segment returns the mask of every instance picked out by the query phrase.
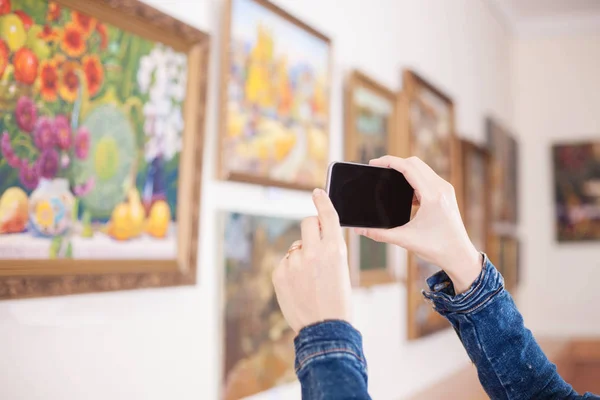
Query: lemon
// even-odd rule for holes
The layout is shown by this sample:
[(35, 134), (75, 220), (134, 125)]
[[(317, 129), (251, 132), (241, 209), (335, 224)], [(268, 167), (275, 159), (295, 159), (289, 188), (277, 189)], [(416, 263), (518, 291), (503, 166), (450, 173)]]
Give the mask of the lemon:
[(151, 207), (148, 220), (147, 231), (150, 235), (159, 238), (164, 238), (167, 232), (171, 218), (171, 214), (170, 209), (167, 203), (163, 200), (159, 200), (154, 203)]
[(0, 17), (0, 35), (5, 41), (12, 52), (13, 52), (21, 48), (25, 43), (27, 36), (21, 19), (16, 14), (8, 14)]

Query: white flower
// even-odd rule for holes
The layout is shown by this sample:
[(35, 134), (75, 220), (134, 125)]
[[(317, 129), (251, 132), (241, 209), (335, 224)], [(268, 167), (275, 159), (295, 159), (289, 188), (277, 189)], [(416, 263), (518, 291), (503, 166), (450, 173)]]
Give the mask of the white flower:
[(149, 54), (141, 59), (137, 79), (140, 91), (150, 97), (142, 109), (145, 117), (144, 129), (147, 140), (145, 147), (145, 159), (150, 161), (161, 154), (168, 161), (176, 154), (181, 151), (181, 140), (184, 124), (182, 113), (182, 108), (186, 92), (187, 68), (187, 58), (185, 54), (176, 52), (172, 49), (163, 45), (156, 45)]

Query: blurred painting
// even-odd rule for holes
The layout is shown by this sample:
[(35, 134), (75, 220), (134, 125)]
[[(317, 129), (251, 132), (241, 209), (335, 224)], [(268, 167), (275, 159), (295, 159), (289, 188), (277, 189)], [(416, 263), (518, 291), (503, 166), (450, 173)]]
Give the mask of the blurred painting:
[[(454, 110), (453, 101), (437, 87), (415, 72), (410, 70), (405, 70), (403, 74), (404, 87), (400, 103), (402, 119), (400, 121), (401, 130), (400, 135), (405, 148), (404, 157), (417, 156), (425, 162), (440, 176), (456, 186), (460, 177), (459, 171), (460, 163), (457, 157), (457, 141), (454, 130)], [(429, 290), (426, 284), (426, 279), (440, 269), (410, 252), (408, 258), (407, 290), (408, 296), (408, 339), (417, 339), (436, 332), (449, 326), (445, 320), (437, 314), (423, 298), (421, 290)], [(458, 201), (461, 205), (462, 193), (457, 192)], [(413, 214), (418, 212), (418, 208), (413, 206)]]
[(226, 400), (240, 399), (269, 389), (295, 379), (294, 360), (295, 355), (293, 341), (295, 335), (285, 320), (279, 308), (271, 279), (272, 272), (286, 253), (290, 245), (301, 236), (299, 221), (234, 213), (225, 215), (224, 250), (225, 273), (224, 354), (224, 385), (222, 398)]
[(492, 119), (487, 119), (487, 137), (488, 147), (491, 157), (490, 175), (491, 193), (491, 218), (493, 222), (500, 223), (517, 223), (518, 215), (517, 203), (518, 171), (518, 144), (512, 135), (496, 121)]
[(330, 41), (326, 37), (265, 0), (230, 0), (229, 37), (225, 40), (228, 58), (225, 65), (223, 91), (223, 126), (221, 134), (220, 166), (222, 178), (268, 185), (302, 189), (310, 189), (324, 185), (328, 163), (328, 146), (330, 67)]
[(488, 180), (488, 156), (486, 151), (472, 143), (462, 140), (463, 184), (464, 193), (463, 198), (463, 217), (468, 234), (476, 248), (480, 251), (487, 251), (488, 233), (488, 220), (487, 215), (489, 199)]
[[(345, 160), (368, 165), (369, 160), (389, 154), (398, 154), (394, 147), (396, 132), (396, 113), (395, 106), (396, 96), (394, 92), (362, 73), (354, 71), (348, 81), (346, 98), (345, 147)], [(394, 281), (388, 265), (387, 244), (379, 243), (362, 236), (355, 239), (353, 232), (349, 232), (349, 247), (358, 242), (359, 252), (358, 257), (358, 268), (353, 266), (352, 270), (359, 273), (359, 282), (361, 286), (370, 286)], [(353, 249), (349, 248), (349, 254), (354, 254)], [(356, 263), (352, 256), (351, 263)]]
[[(142, 18), (128, 31), (61, 4), (42, 0), (15, 0), (3, 3), (0, 21), (0, 111), (0, 260), (123, 260), (130, 263), (136, 260), (170, 260), (175, 264), (178, 254), (178, 210), (183, 200), (179, 198), (180, 168), (184, 130), (183, 106), (187, 95), (188, 61), (187, 50), (178, 50), (134, 33), (155, 25)], [(161, 13), (136, 5), (150, 18)], [(73, 262), (80, 268), (74, 273), (86, 273), (85, 265)], [(194, 207), (185, 196), (186, 210)], [(173, 34), (165, 29), (165, 42)], [(107, 8), (101, 4), (91, 10)], [(106, 263), (113, 271), (116, 264)], [(117, 4), (112, 12), (120, 13)]]
[(559, 242), (592, 241), (600, 241), (600, 141), (584, 143), (557, 145), (553, 147), (555, 214), (557, 238)]
[(501, 236), (497, 238), (498, 246), (498, 260), (491, 260), (502, 275), (504, 279), (506, 289), (510, 291), (514, 290), (519, 282), (520, 275), (519, 254), (519, 243), (516, 238), (508, 236)]

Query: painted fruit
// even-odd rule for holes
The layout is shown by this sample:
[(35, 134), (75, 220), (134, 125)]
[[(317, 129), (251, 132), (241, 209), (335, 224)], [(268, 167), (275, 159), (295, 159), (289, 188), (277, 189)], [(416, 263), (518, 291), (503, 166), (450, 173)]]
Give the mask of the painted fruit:
[(152, 206), (150, 210), (147, 227), (147, 233), (154, 237), (159, 238), (164, 238), (167, 233), (171, 217), (171, 213), (168, 204), (164, 200), (160, 200), (155, 202)]
[(33, 84), (37, 76), (38, 66), (38, 60), (36, 56), (33, 51), (27, 48), (22, 48), (16, 52), (13, 62), (15, 70), (14, 71), (14, 76), (17, 81), (27, 84)]
[(27, 35), (21, 19), (16, 14), (7, 14), (0, 17), (0, 35), (6, 42), (10, 50), (14, 52), (21, 48), (25, 43)]
[(27, 30), (29, 30), (33, 24), (33, 21), (31, 17), (26, 13), (22, 10), (18, 10), (13, 13), (18, 16), (23, 24), (23, 27)]
[(50, 58), (50, 48), (45, 40), (38, 36), (43, 32), (43, 28), (39, 25), (34, 25), (29, 29), (25, 46), (31, 49), (35, 54), (39, 60), (44, 60)]
[(11, 1), (9, 0), (0, 0), (0, 15), (8, 14), (10, 12), (11, 8)]
[(123, 241), (130, 239), (131, 235), (131, 220), (130, 215), (129, 208), (128, 204), (124, 203), (119, 203), (114, 209), (111, 216), (110, 224), (108, 230), (108, 234), (115, 239)]
[(9, 58), (9, 52), (8, 48), (6, 44), (3, 40), (0, 39), (0, 77), (3, 75), (9, 61), (8, 56)]
[(0, 234), (5, 233), (16, 233), (24, 231), (28, 220), (28, 198), (26, 193), (21, 189), (17, 187), (11, 187), (5, 191), (3, 195), (0, 198)]

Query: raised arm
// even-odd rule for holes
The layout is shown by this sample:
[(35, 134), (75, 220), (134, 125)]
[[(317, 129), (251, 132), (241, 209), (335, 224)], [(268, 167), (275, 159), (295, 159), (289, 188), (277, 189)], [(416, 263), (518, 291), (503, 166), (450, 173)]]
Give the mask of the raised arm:
[(387, 156), (376, 160), (372, 160), (370, 164), (394, 168), (403, 174), (415, 190), (420, 206), (413, 220), (404, 226), (388, 230), (362, 229), (358, 232), (375, 240), (395, 244), (414, 252), (424, 259), (441, 267), (444, 271), (435, 275), (427, 281), (432, 291), (424, 294), (434, 305), (437, 311), (450, 320), (477, 369), (480, 381), (491, 399), (557, 399), (600, 398), (590, 394), (581, 397), (558, 374), (555, 367), (546, 357), (529, 330), (525, 328), (522, 317), (508, 292), (504, 290), (503, 278), (489, 261), (475, 249), (468, 236), (460, 215), (453, 187), (418, 158), (403, 159)]
[(346, 246), (337, 214), (327, 194), (322, 189), (316, 189), (312, 197), (318, 212), (318, 217), (311, 217), (301, 221), (302, 240), (293, 243), (288, 253), (273, 273), (273, 280), (279, 304), (287, 321), (298, 334), (295, 340), (296, 358), (296, 372), (301, 383), (303, 399), (320, 400), (354, 399), (359, 400), (370, 399), (367, 389), (367, 371), (360, 333), (351, 326), (351, 289)]

